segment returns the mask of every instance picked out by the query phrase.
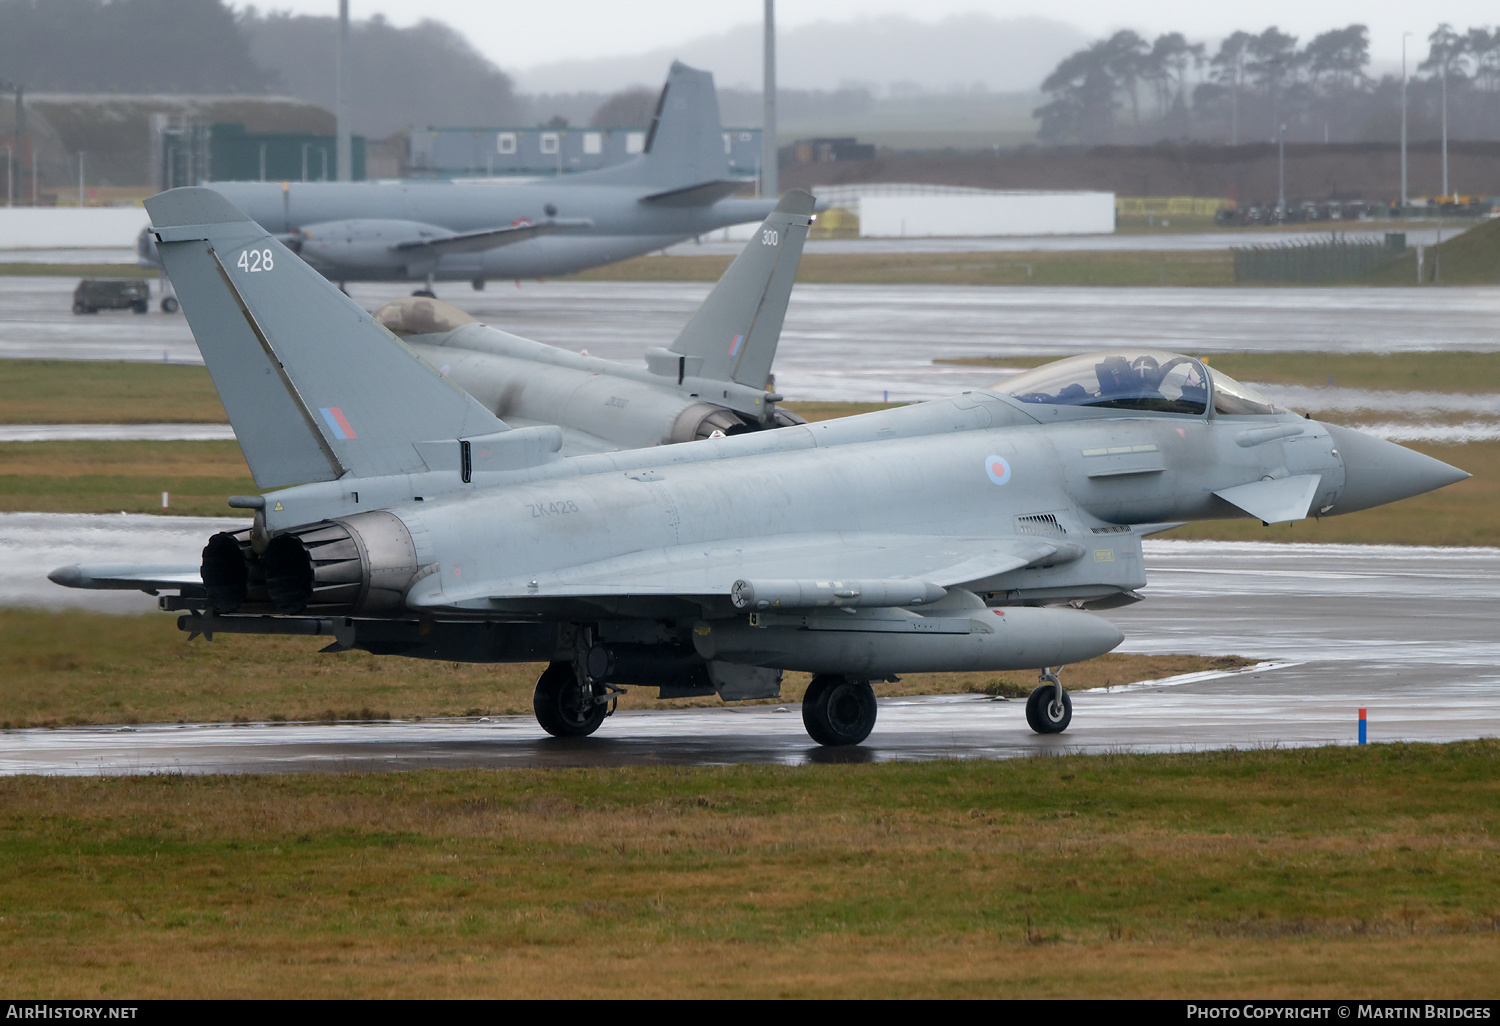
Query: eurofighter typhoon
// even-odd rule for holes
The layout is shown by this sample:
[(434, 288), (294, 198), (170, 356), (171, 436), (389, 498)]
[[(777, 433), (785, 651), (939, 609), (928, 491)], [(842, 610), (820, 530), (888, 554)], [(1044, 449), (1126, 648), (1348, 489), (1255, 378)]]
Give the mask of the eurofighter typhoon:
[(815, 203), (811, 194), (795, 191), (785, 195), (697, 312), (669, 347), (648, 349), (645, 366), (633, 367), (529, 340), (481, 323), (454, 307), (434, 298), (406, 297), (375, 311), (374, 318), (403, 340), (416, 353), (512, 427), (557, 426), (562, 430), (561, 454), (567, 456), (725, 436), (802, 423), (802, 418), (776, 405), (782, 397), (767, 390), (787, 306)]
[[(423, 283), (415, 294), (432, 296), (434, 281), (470, 281), (477, 290), (488, 280), (554, 277), (648, 253), (726, 226), (762, 220), (775, 205), (774, 199), (732, 198), (745, 183), (731, 179), (712, 75), (674, 62), (663, 89), (641, 155), (622, 164), (588, 172), (518, 181), (482, 179), (462, 183), (432, 180), (343, 183), (221, 182), (210, 185), (332, 281), (409, 281)], [(162, 264), (149, 227), (138, 240), (139, 263), (156, 268)]]
[[(68, 566), (50, 576), (68, 587), (149, 589), (189, 632), (324, 635), (339, 649), (454, 661), (546, 663), (533, 697), (539, 724), (554, 736), (586, 736), (599, 728), (625, 686), (656, 686), (663, 697), (716, 694), (729, 701), (776, 697), (784, 670), (814, 673), (802, 710), (808, 733), (822, 745), (857, 745), (870, 734), (878, 711), (870, 682), (905, 672), (1050, 668), (1100, 655), (1120, 644), (1122, 632), (1094, 612), (1138, 600), (1146, 582), (1140, 539), (1174, 521), (1252, 516), (1270, 523), (1346, 513), (1435, 489), (1468, 476), (1442, 462), (1350, 429), (1302, 418), (1188, 356), (1141, 350), (1065, 359), (1013, 378), (1005, 387), (843, 419), (662, 446), (563, 457), (558, 426), (511, 427), (455, 386), (216, 192), (189, 187), (148, 200), (159, 248), (262, 494), (229, 498), (230, 506), (255, 512), (252, 528), (209, 537), (199, 566)], [(1051, 672), (1025, 705), (1032, 729), (1055, 734), (1070, 725), (1071, 701)]]

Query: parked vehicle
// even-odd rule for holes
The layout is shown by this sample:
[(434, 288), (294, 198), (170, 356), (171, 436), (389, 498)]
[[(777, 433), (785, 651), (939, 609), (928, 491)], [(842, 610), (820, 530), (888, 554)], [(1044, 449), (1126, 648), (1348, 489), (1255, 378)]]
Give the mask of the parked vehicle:
[(74, 293), (72, 310), (76, 314), (95, 313), (102, 309), (130, 309), (139, 314), (147, 313), (150, 297), (148, 282), (137, 279), (116, 280), (102, 279), (83, 279), (78, 285)]

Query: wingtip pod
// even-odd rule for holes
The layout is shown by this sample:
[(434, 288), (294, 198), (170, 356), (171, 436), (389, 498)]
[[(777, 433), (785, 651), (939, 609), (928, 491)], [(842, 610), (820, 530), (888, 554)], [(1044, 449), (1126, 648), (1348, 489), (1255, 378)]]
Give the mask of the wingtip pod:
[(216, 191), (202, 187), (180, 187), (160, 193), (146, 200), (144, 205), (151, 217), (152, 226), (158, 229), (200, 225), (232, 224), (252, 220)]

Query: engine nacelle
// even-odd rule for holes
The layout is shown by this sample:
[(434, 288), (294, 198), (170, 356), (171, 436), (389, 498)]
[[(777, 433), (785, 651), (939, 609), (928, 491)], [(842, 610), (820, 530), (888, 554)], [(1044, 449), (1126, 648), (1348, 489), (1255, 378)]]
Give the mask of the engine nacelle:
[(304, 226), (300, 232), (299, 255), (315, 266), (337, 267), (349, 271), (392, 271), (432, 259), (428, 254), (407, 252), (395, 249), (396, 244), (426, 238), (436, 239), (453, 235), (453, 231), (414, 221), (376, 219), (353, 219), (327, 222)]
[[(749, 418), (725, 407), (706, 402), (697, 402), (683, 409), (676, 419), (670, 431), (662, 440), (664, 445), (706, 439), (719, 432), (727, 436), (758, 430), (763, 426)], [(800, 415), (775, 407), (771, 427), (783, 427), (806, 423)]]
[(406, 592), (420, 575), (414, 543), (404, 523), (391, 513), (374, 511), (298, 527), (272, 537), (257, 557), (248, 533), (213, 535), (203, 552), (202, 574), (210, 605), (220, 613), (274, 611), (286, 614), (389, 616), (402, 611)]

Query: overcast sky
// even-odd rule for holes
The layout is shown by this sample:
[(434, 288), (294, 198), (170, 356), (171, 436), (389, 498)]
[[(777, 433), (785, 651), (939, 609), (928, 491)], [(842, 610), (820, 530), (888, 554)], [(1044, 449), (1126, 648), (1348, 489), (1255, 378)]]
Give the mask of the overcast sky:
[[(1318, 32), (1356, 22), (1370, 26), (1373, 58), (1383, 67), (1400, 60), (1402, 31), (1414, 32), (1409, 54), (1426, 55), (1425, 36), (1441, 21), (1460, 29), (1500, 21), (1500, 7), (1480, 0), (1442, 0), (1419, 4), (1377, 0), (1261, 0), (1254, 4), (1216, 4), (1193, 0), (1144, 0), (1125, 6), (1114, 0), (1070, 0), (1066, 4), (1039, 0), (779, 0), (777, 22), (787, 26), (899, 13), (925, 22), (976, 10), (1002, 19), (1027, 15), (1057, 18), (1095, 37), (1126, 26), (1148, 34), (1178, 29), (1193, 39), (1216, 39), (1236, 29), (1256, 30), (1273, 24), (1305, 41)], [(378, 12), (400, 26), (430, 17), (452, 25), (504, 70), (519, 69), (562, 60), (630, 54), (723, 31), (735, 25), (760, 20), (763, 0), (548, 0), (544, 3), (517, 3), (498, 0), (350, 0), (351, 16), (360, 20)], [(314, 14), (337, 14), (338, 0), (262, 0), (260, 8)]]

